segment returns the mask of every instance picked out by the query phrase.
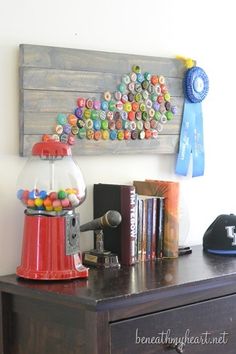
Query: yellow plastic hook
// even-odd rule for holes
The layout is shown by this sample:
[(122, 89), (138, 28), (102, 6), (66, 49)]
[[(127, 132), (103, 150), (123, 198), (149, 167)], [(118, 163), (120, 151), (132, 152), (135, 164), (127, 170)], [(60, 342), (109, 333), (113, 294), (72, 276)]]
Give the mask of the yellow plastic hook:
[(193, 67), (194, 65), (195, 67), (195, 62), (194, 60), (190, 58), (185, 58), (187, 57), (177, 55), (176, 58), (176, 59), (181, 60), (187, 69), (189, 69)]

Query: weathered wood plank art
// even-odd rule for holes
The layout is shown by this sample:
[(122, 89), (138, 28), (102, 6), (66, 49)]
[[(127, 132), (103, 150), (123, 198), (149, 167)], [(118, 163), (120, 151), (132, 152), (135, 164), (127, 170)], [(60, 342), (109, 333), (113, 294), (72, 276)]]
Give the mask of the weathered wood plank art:
[(72, 149), (74, 155), (119, 154), (136, 153), (140, 154), (173, 153), (177, 152), (180, 130), (184, 98), (183, 97), (182, 81), (185, 70), (183, 64), (175, 59), (126, 54), (51, 47), (22, 44), (19, 49), (20, 95), (20, 155), (25, 156), (29, 155), (33, 144), (39, 141), (43, 134), (55, 134), (56, 120), (58, 113), (72, 114), (77, 105), (77, 98), (80, 97), (96, 99), (100, 100), (104, 91), (115, 92), (123, 74), (130, 73), (133, 65), (141, 66), (143, 72), (147, 71), (153, 74), (159, 74), (165, 76), (166, 82), (171, 98), (171, 103), (177, 107), (177, 114), (172, 121), (165, 124), (157, 139), (111, 141), (80, 139), (76, 138), (76, 142)]

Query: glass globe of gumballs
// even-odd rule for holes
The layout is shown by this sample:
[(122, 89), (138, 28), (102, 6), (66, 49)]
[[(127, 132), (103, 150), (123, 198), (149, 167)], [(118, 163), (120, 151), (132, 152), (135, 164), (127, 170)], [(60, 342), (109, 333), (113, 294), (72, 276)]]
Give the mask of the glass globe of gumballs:
[(26, 208), (25, 215), (24, 229), (22, 251), (21, 264), (17, 269), (17, 275), (25, 278), (50, 280), (57, 279), (67, 279), (88, 277), (88, 270), (81, 265), (79, 254), (79, 234), (80, 228), (79, 215), (74, 209), (83, 203), (86, 197), (86, 186), (81, 172), (79, 167), (72, 158), (71, 150), (69, 146), (63, 143), (50, 140), (49, 141), (36, 143), (32, 149), (32, 155), (26, 163), (18, 178), (17, 187), (18, 187), (17, 196)]

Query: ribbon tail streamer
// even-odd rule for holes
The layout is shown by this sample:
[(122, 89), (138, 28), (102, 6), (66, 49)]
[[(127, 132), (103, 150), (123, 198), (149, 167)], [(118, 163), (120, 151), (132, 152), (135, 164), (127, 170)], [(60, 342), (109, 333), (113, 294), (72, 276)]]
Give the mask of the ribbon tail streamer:
[(193, 171), (192, 173), (193, 177), (203, 176), (204, 174), (205, 160), (204, 148), (203, 133), (203, 123), (202, 108), (201, 103), (196, 103), (194, 108), (195, 112), (195, 121), (194, 138), (192, 150), (193, 160)]
[(191, 155), (193, 159), (193, 177), (202, 176), (204, 173), (204, 158), (203, 135), (203, 123), (202, 114), (201, 103), (192, 103), (187, 100), (185, 100), (183, 117), (181, 129), (179, 149), (179, 153), (177, 158), (176, 169), (176, 173), (180, 175), (187, 176)]

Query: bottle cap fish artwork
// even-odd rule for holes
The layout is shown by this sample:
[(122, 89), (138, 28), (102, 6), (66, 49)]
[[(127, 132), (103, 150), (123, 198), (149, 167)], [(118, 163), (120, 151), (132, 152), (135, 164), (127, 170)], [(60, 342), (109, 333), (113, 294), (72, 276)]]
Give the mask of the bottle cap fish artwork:
[[(96, 141), (101, 140), (119, 141), (126, 140), (133, 140), (158, 139), (158, 135), (162, 130), (164, 125), (173, 119), (177, 111), (176, 106), (171, 103), (171, 97), (167, 87), (167, 84), (164, 76), (141, 71), (141, 67), (137, 65), (133, 65), (130, 73), (122, 75), (120, 83), (117, 86), (115, 92), (106, 91), (102, 93), (100, 100), (91, 98), (77, 97), (77, 105), (72, 113), (67, 115), (59, 113), (56, 120), (55, 129), (55, 133), (52, 138), (73, 145), (76, 141), (76, 137), (79, 139), (87, 139)], [(43, 139), (47, 139), (46, 135)]]

